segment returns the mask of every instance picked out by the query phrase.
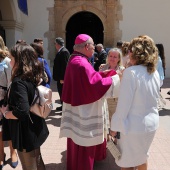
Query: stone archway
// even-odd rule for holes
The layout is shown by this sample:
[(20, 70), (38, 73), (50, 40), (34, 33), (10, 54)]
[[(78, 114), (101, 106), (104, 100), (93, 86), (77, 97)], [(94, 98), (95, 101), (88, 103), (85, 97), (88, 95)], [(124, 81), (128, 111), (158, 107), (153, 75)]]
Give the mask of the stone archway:
[[(103, 25), (99, 17), (92, 13), (87, 11), (85, 12), (79, 12), (75, 14), (71, 17), (67, 23), (66, 28), (66, 46), (68, 50), (69, 50), (71, 54), (73, 50), (73, 48), (75, 37), (79, 34), (84, 33), (90, 35), (93, 39), (95, 44), (100, 43), (104, 44), (103, 43), (103, 32), (104, 30)], [(77, 23), (79, 24), (74, 24)]]
[[(119, 21), (122, 19), (121, 10), (120, 0), (106, 0), (108, 1), (101, 0), (97, 1), (91, 0), (85, 1), (87, 0), (75, 0), (77, 1), (69, 0), (64, 0), (66, 1), (60, 0), (56, 0), (54, 5), (55, 27), (55, 37), (59, 37), (57, 36), (63, 37), (66, 42), (69, 39), (65, 37), (67, 36), (68, 38), (67, 28), (69, 21), (77, 15), (83, 12), (90, 14), (91, 13), (95, 15), (101, 20), (103, 27), (103, 45), (106, 47), (113, 47), (120, 38), (121, 40), (121, 31), (119, 28)], [(77, 25), (80, 23), (74, 23)], [(97, 31), (97, 26), (96, 29)]]

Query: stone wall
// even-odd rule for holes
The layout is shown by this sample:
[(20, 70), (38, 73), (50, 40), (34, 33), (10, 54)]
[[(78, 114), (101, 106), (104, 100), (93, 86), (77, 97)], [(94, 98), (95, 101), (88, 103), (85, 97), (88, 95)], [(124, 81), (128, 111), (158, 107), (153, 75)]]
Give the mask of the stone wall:
[[(54, 29), (55, 30), (55, 34), (53, 38), (52, 38), (54, 41), (55, 37), (60, 36), (66, 39), (66, 27), (67, 23), (72, 16), (77, 13), (82, 11), (91, 12), (93, 13), (99, 17), (103, 25), (104, 29), (104, 46), (114, 46), (118, 40), (120, 40), (122, 35), (122, 31), (119, 28), (119, 22), (122, 18), (122, 14), (121, 12), (122, 8), (120, 4), (120, 0), (55, 0), (54, 7), (54, 15), (51, 16), (50, 20), (55, 22), (54, 27), (54, 28), (51, 27), (49, 31), (53, 33)], [(52, 18), (52, 16), (54, 16), (54, 18)]]

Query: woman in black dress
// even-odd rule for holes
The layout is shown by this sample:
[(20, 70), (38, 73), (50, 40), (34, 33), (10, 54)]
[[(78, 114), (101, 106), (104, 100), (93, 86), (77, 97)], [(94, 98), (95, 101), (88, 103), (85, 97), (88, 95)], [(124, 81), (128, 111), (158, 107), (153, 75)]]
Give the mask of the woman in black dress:
[(41, 156), (40, 147), (45, 141), (48, 137), (49, 133), (45, 120), (35, 115), (30, 112), (30, 106), (34, 98), (36, 85), (37, 86), (40, 82), (42, 74), (42, 68), (38, 60), (35, 52), (33, 48), (26, 44), (16, 44), (11, 50), (10, 53), (10, 60), (11, 58), (10, 64), (12, 68), (12, 75), (11, 79), (12, 81), (10, 89), (8, 92), (7, 106), (2, 107), (1, 111), (6, 119), (3, 128), (3, 140), (12, 140), (12, 144), (15, 149), (17, 149), (18, 155), (22, 165), (23, 170), (45, 170), (45, 166)]

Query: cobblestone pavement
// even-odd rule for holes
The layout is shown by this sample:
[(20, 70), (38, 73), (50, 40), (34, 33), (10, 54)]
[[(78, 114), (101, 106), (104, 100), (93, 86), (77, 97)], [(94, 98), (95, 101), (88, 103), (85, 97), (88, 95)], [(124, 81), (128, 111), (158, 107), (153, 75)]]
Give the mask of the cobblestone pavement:
[[(148, 170), (170, 170), (170, 122), (170, 96), (166, 94), (170, 89), (170, 79), (165, 79), (162, 89), (161, 93), (166, 102), (166, 106), (162, 109), (160, 111), (160, 125), (159, 129), (158, 129), (150, 150), (150, 156), (148, 162)], [(58, 106), (60, 106), (58, 98), (58, 93), (56, 89), (56, 83), (52, 82), (53, 95), (54, 109), (46, 121), (50, 132), (50, 134), (48, 138), (41, 148), (43, 159), (45, 163), (46, 167), (47, 170), (66, 170), (66, 138), (59, 139), (59, 133), (61, 117), (61, 113), (60, 112), (56, 112), (55, 109)], [(94, 170), (119, 170), (121, 169), (115, 165), (114, 159), (108, 151), (107, 154), (107, 158), (103, 161), (99, 162), (95, 162)], [(9, 149), (6, 145), (5, 149), (6, 157), (6, 164), (3, 169), (4, 170), (11, 170), (13, 169), (10, 165)], [(19, 163), (16, 169), (17, 170), (22, 170), (20, 162)]]

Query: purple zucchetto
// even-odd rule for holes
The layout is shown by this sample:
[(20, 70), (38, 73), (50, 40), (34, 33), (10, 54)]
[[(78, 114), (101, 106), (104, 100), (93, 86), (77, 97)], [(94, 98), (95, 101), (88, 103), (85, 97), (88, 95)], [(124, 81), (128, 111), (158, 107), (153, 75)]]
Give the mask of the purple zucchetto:
[(75, 45), (80, 44), (87, 41), (90, 37), (91, 38), (89, 35), (85, 34), (80, 34), (76, 37), (75, 41)]

